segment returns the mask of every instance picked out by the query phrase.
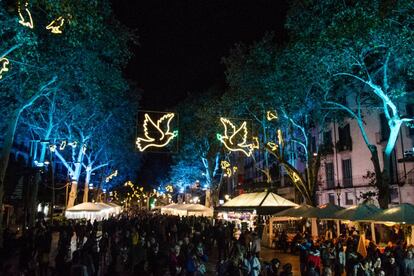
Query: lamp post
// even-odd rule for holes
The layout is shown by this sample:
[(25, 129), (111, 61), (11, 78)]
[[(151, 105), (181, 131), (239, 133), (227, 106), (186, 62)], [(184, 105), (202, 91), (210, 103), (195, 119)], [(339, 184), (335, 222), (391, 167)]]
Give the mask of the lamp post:
[(335, 117), (333, 122), (334, 138), (334, 148), (336, 171), (336, 176), (337, 184), (336, 191), (338, 203), (338, 206), (340, 206), (340, 201), (341, 189), (339, 180), (338, 159), (338, 153), (337, 155), (338, 150), (337, 143), (336, 124), (336, 117)]
[(336, 188), (337, 199), (338, 203), (338, 206), (340, 206), (340, 203), (341, 189), (339, 181)]

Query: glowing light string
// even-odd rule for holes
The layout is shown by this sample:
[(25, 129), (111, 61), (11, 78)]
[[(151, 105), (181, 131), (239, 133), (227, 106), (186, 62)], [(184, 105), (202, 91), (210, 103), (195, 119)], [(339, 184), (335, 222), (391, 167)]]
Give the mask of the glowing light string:
[(65, 19), (61, 16), (54, 20), (46, 26), (46, 29), (51, 31), (51, 33), (57, 34), (61, 34), (62, 32), (61, 28), (63, 25), (65, 21)]
[[(33, 29), (34, 26), (33, 21), (30, 10), (28, 8), (28, 4), (29, 3), (25, 2), (25, 7), (23, 11), (22, 11), (20, 6), (20, 2), (18, 2), (18, 12), (20, 20), (19, 21), (20, 24), (26, 27)], [(24, 17), (28, 16), (27, 17), (27, 18)]]
[(268, 146), (271, 150), (272, 151), (276, 151), (278, 149), (278, 145), (276, 143), (272, 142), (268, 142), (267, 144)]
[(253, 143), (252, 145), (253, 149), (259, 149), (260, 144), (259, 142), (259, 138), (257, 137), (253, 137)]
[(2, 75), (4, 72), (8, 72), (9, 70), (8, 66), (10, 62), (9, 61), (7, 58), (3, 57), (1, 58), (0, 59), (0, 79), (2, 79)]
[(165, 188), (166, 191), (172, 193), (173, 191), (173, 186), (171, 185), (167, 185)]
[[(108, 181), (112, 180), (112, 178), (117, 176), (118, 174), (118, 170), (116, 170), (107, 177), (106, 178), (106, 182), (110, 182)], [(127, 182), (128, 184), (126, 185), (133, 185), (132, 183), (130, 184)]]
[(136, 141), (136, 145), (141, 152), (145, 151), (147, 148), (151, 147), (162, 148), (166, 146), (170, 143), (173, 138), (177, 137), (178, 131), (170, 132), (170, 125), (175, 115), (174, 113), (168, 113), (163, 116), (155, 123), (147, 113), (143, 116), (145, 117), (143, 125), (144, 131), (144, 137), (138, 137)]
[(82, 150), (83, 154), (86, 154), (87, 145), (85, 143), (82, 147)]
[(277, 113), (272, 111), (267, 111), (266, 117), (268, 121), (270, 121), (278, 119)]
[(227, 161), (223, 160), (222, 162), (221, 160), (221, 167), (223, 170), (229, 167), (230, 167), (230, 163)]
[(67, 144), (73, 148), (76, 148), (77, 146), (77, 141), (73, 141), (73, 142)]
[(299, 176), (296, 172), (292, 172), (292, 178), (295, 183), (296, 183), (302, 180), (300, 178)]
[(229, 151), (234, 152), (243, 152), (246, 156), (250, 157), (254, 149), (253, 144), (247, 144), (247, 137), (248, 135), (247, 124), (245, 120), (237, 130), (236, 126), (228, 119), (224, 118), (219, 118), (224, 127), (224, 135), (217, 134), (217, 138)]
[(60, 150), (64, 150), (66, 146), (66, 140), (65, 140), (63, 141), (62, 141), (59, 148)]
[(53, 144), (51, 144), (50, 146), (49, 144), (49, 149), (51, 152), (55, 152), (57, 146)]
[(238, 167), (237, 166), (233, 166), (233, 168), (231, 168), (231, 164), (227, 161), (223, 160), (222, 162), (221, 160), (221, 167), (224, 172), (225, 170), (225, 172), (224, 176), (229, 177), (236, 173), (238, 169)]

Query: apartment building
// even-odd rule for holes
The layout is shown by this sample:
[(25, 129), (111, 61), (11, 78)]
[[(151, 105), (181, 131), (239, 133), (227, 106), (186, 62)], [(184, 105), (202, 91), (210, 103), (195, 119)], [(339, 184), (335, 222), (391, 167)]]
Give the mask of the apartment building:
[[(367, 177), (368, 173), (374, 171), (370, 153), (365, 143), (355, 120), (347, 119), (339, 123), (333, 122), (329, 124), (328, 129), (317, 137), (319, 141), (319, 147), (327, 153), (322, 160), (319, 175), (319, 184), (317, 194), (318, 204), (324, 204), (330, 202), (346, 207), (357, 204), (363, 201), (363, 195), (369, 192), (377, 193), (376, 189), (372, 184), (372, 178)], [(414, 160), (413, 156), (414, 136), (414, 129), (403, 125), (392, 155), (390, 182), (391, 187), (390, 204), (404, 203), (414, 203)], [(367, 134), (371, 143), (375, 143), (378, 149), (381, 166), (383, 166), (383, 154), (390, 132), (384, 113), (372, 112), (364, 116)], [(407, 116), (414, 116), (414, 104), (405, 105)]]

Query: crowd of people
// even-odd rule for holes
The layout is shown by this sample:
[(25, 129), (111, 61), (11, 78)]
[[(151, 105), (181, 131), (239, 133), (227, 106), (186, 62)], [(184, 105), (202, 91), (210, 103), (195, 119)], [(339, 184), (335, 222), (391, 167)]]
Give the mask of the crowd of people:
[[(20, 248), (18, 266), (20, 275), (80, 275), (84, 276), (105, 275), (186, 275), (190, 276), (207, 275), (241, 275), (246, 276), (271, 275), (279, 275), (280, 262), (276, 259), (268, 263), (260, 259), (261, 248), (259, 235), (250, 229), (237, 233), (234, 224), (217, 221), (203, 217), (181, 217), (160, 215), (144, 212), (129, 216), (122, 216), (98, 222), (69, 220), (53, 227), (42, 220), (38, 221), (37, 226), (25, 232), (15, 247)], [(15, 272), (12, 267), (6, 265), (3, 269), (4, 274), (11, 275)], [(292, 266), (287, 264), (282, 275), (291, 275)], [(56, 237), (55, 252), (52, 257), (53, 231)], [(10, 243), (11, 237), (6, 237), (6, 242)], [(48, 262), (53, 259), (54, 265)]]
[[(351, 276), (410, 276), (414, 276), (414, 247), (406, 245), (401, 239), (397, 240), (395, 244), (391, 242), (384, 248), (380, 248), (374, 243), (370, 241), (360, 243), (361, 234), (354, 230), (335, 239), (324, 239), (323, 237), (314, 242), (306, 232), (303, 234), (298, 232), (292, 240), (290, 248), (291, 253), (299, 255), (300, 271), (301, 276), (329, 276), (333, 275), (338, 276), (344, 275)], [(279, 243), (284, 245), (288, 243), (282, 240), (287, 236), (282, 234)], [(282, 250), (286, 252), (288, 247), (283, 247)]]
[[(261, 246), (260, 233), (246, 228), (242, 230), (236, 228), (234, 224), (203, 217), (185, 217), (169, 216), (143, 212), (130, 216), (122, 216), (98, 222), (84, 221), (65, 221), (53, 227), (42, 220), (38, 221), (36, 227), (24, 232), (18, 243), (12, 244), (12, 236), (7, 230), (4, 234), (4, 248), (18, 248), (18, 275), (80, 275), (84, 276), (105, 275), (166, 275), (197, 276), (201, 275), (238, 276), (293, 276), (292, 264), (288, 263), (283, 264), (276, 258), (267, 261), (261, 254)], [(359, 235), (345, 235), (336, 239), (323, 239), (313, 242), (307, 233), (297, 233), (293, 240), (288, 240), (286, 232), (279, 234), (279, 248), (287, 253), (298, 255), (301, 276), (337, 275), (362, 276), (389, 275), (394, 276), (414, 276), (414, 250), (400, 241), (381, 249), (371, 242), (364, 253), (358, 249)], [(3, 265), (3, 275), (13, 275), (12, 265)]]

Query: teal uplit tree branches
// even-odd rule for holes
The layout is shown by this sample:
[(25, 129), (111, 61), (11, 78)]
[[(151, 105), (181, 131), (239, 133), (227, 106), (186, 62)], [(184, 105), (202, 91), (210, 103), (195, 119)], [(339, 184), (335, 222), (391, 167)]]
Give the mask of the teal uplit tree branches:
[[(335, 1), (309, 1), (306, 5), (299, 8), (296, 1), (292, 6), (287, 25), (300, 42), (310, 48), (314, 49), (313, 56), (308, 59), (309, 68), (317, 68), (313, 72), (330, 81), (330, 87), (325, 87), (327, 107), (344, 111), (350, 118), (355, 119), (361, 132), (363, 138), (370, 152), (375, 174), (379, 197), (379, 202), (382, 208), (388, 207), (389, 195), (391, 157), (402, 125), (412, 123), (413, 119), (406, 116), (403, 111), (405, 106), (410, 100), (409, 92), (414, 70), (413, 62), (414, 52), (412, 46), (414, 42), (413, 19), (411, 15), (414, 10), (414, 5), (412, 1), (401, 1), (395, 2), (377, 1), (349, 3), (345, 1), (341, 6)], [(381, 166), (378, 149), (374, 141), (370, 140), (368, 135), (364, 117), (371, 110), (380, 110), (384, 115), (388, 124), (389, 132), (384, 150), (383, 166)], [(342, 94), (339, 100), (337, 94)]]
[[(180, 115), (180, 151), (176, 159), (177, 164), (187, 164), (192, 161), (197, 168), (202, 168), (198, 179), (203, 180), (206, 186), (212, 189), (213, 193), (213, 201), (218, 202), (218, 195), (221, 183), (220, 168), (220, 163), (222, 155), (222, 150), (220, 142), (215, 138), (219, 128), (219, 119), (221, 116), (221, 105), (219, 93), (214, 88), (197, 97), (190, 97), (177, 108)], [(180, 163), (180, 159), (185, 162)], [(183, 168), (184, 172), (187, 169)]]
[[(302, 74), (306, 71), (303, 52), (288, 47), (284, 50), (277, 47), (272, 36), (267, 35), (260, 41), (248, 47), (241, 45), (237, 45), (229, 57), (225, 58), (227, 81), (231, 88), (224, 98), (228, 103), (229, 109), (241, 116), (248, 116), (255, 121), (261, 146), (259, 150), (265, 151), (264, 156), (264, 168), (259, 168), (267, 176), (267, 182), (271, 184), (270, 167), (271, 162), (279, 165), (284, 168), (291, 181), (296, 187), (308, 204), (316, 204), (315, 195), (322, 152), (312, 141), (316, 139), (324, 127), (328, 113), (320, 111), (322, 91), (316, 85), (320, 80), (308, 75)], [(268, 118), (268, 111), (272, 112), (275, 116)], [(277, 144), (283, 139), (283, 145)], [(275, 148), (269, 144), (279, 146)]]
[[(15, 133), (20, 119), (25, 121), (24, 127), (17, 128), (27, 134), (37, 132), (36, 139), (53, 140), (53, 138), (67, 138), (68, 143), (77, 141), (77, 147), (67, 146), (67, 153), (56, 151), (56, 157), (67, 167), (70, 174), (78, 181), (82, 171), (82, 163), (85, 154), (83, 145), (94, 136), (85, 131), (86, 123), (93, 124), (92, 119), (102, 122), (105, 111), (120, 107), (126, 102), (136, 103), (135, 99), (128, 98), (125, 92), (130, 88), (122, 75), (122, 68), (131, 56), (129, 45), (136, 42), (136, 36), (128, 29), (120, 24), (112, 14), (109, 1), (42, 1), (32, 0), (29, 7), (34, 25), (30, 28), (18, 22), (17, 7), (11, 2), (1, 2), (0, 7), (1, 40), (0, 57), (8, 57), (9, 69), (0, 80), (1, 91), (0, 108), (2, 116), (0, 121), (1, 135), (4, 141), (0, 158), (0, 206), (3, 198), (4, 177)], [(49, 105), (39, 102), (38, 100), (52, 95), (59, 104), (55, 106), (58, 112), (49, 117)], [(65, 23), (58, 34), (45, 27), (52, 21), (60, 17), (65, 18)], [(134, 115), (131, 111), (132, 120), (116, 119), (121, 123), (128, 122), (122, 127), (132, 130)], [(43, 125), (33, 123), (34, 112), (46, 119)], [(51, 140), (48, 146), (42, 145), (39, 161), (41, 164)], [(112, 137), (117, 145), (124, 138)], [(132, 139), (129, 133), (119, 131), (128, 139)], [(20, 118), (23, 112), (29, 116)], [(53, 117), (53, 122), (48, 121)]]

